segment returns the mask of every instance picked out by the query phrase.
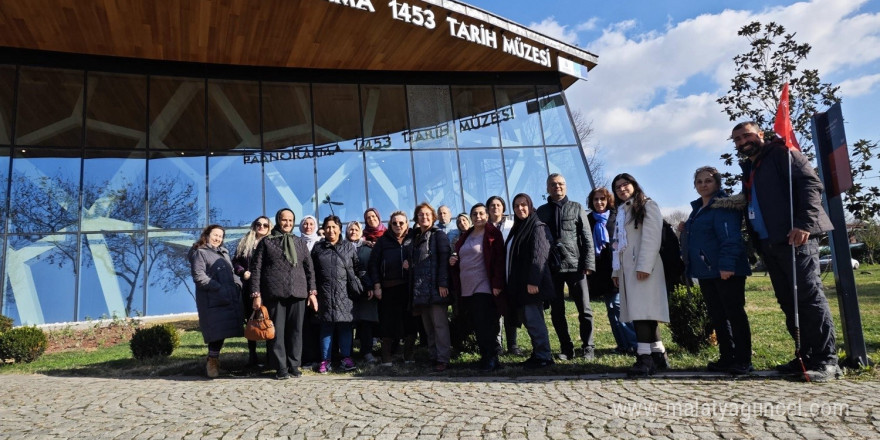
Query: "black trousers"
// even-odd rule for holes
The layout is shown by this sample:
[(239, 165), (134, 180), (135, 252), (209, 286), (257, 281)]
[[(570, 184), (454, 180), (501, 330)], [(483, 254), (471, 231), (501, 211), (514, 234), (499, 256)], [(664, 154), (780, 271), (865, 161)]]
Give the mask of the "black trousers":
[(554, 298), (551, 302), (551, 321), (559, 339), (561, 352), (567, 355), (572, 355), (574, 346), (568, 331), (568, 326), (565, 311), (564, 287), (568, 285), (569, 295), (574, 301), (577, 309), (581, 342), (583, 348), (594, 347), (593, 326), (593, 313), (590, 305), (588, 283), (585, 274), (576, 272), (554, 273), (553, 279), (555, 294)]
[[(838, 358), (836, 351), (835, 334), (831, 313), (821, 282), (818, 258), (818, 240), (811, 239), (805, 244), (795, 249), (795, 270), (797, 281), (797, 296), (801, 341), (801, 355), (808, 368), (829, 364), (837, 364)], [(784, 244), (775, 245), (763, 240), (760, 244), (761, 250), (778, 302), (786, 317), (786, 325), (791, 337), (796, 338), (794, 316), (794, 302), (791, 246)]]
[(274, 340), (267, 341), (267, 351), (269, 359), (269, 367), (281, 371), (286, 371), (289, 367), (301, 367), (302, 341), (302, 329), (307, 300), (299, 298), (274, 298), (263, 300), (274, 323), (276, 334)]
[(724, 363), (751, 363), (752, 348), (750, 327), (748, 317), (745, 311), (745, 276), (733, 276), (724, 281), (720, 278), (700, 279), (699, 283), (707, 308), (710, 319), (715, 330), (720, 352), (720, 360)]
[(475, 293), (471, 296), (461, 298), (462, 305), (468, 310), (477, 341), (480, 350), (480, 354), (483, 359), (491, 359), (497, 356), (500, 347), (497, 338), (500, 329), (499, 322), (500, 317), (493, 296), (489, 293)]
[(418, 327), (421, 320), (419, 317), (413, 315), (408, 306), (408, 285), (402, 283), (401, 285), (389, 287), (383, 287), (382, 292), (382, 298), (379, 302), (378, 306), (380, 330), (383, 338), (390, 338), (396, 341), (404, 337), (417, 335)]

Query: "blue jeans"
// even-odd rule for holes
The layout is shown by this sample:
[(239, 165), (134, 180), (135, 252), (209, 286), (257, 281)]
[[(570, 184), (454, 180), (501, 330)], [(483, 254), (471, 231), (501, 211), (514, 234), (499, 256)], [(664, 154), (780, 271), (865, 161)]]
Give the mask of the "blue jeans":
[(354, 324), (351, 322), (321, 322), (320, 327), (320, 339), (322, 360), (331, 360), (330, 348), (331, 349), (332, 338), (335, 333), (341, 355), (346, 358), (351, 356), (353, 336), (353, 330)]
[(635, 350), (637, 346), (635, 330), (632, 323), (620, 321), (620, 294), (617, 292), (605, 294), (604, 299), (610, 326), (618, 349), (627, 350)]

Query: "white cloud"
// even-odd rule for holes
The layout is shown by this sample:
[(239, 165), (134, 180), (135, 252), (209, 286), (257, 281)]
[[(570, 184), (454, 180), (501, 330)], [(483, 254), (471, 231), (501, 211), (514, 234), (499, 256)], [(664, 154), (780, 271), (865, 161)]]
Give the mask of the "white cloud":
[(527, 26), (532, 30), (571, 45), (577, 45), (578, 39), (577, 30), (569, 29), (568, 26), (559, 24), (553, 17), (549, 17), (538, 23), (532, 23)]
[[(736, 34), (742, 26), (752, 21), (780, 23), (796, 35), (795, 40), (813, 45), (811, 55), (801, 68), (818, 68), (823, 79), (833, 74), (839, 81), (843, 95), (849, 97), (872, 92), (880, 83), (880, 76), (858, 71), (880, 59), (880, 13), (859, 13), (866, 0), (815, 0), (759, 11), (724, 11), (670, 24), (663, 30), (635, 34), (639, 22), (629, 20), (607, 25), (599, 38), (586, 45), (587, 50), (599, 55), (599, 64), (590, 74), (590, 80), (571, 87), (567, 92), (572, 107), (594, 123), (594, 138), (605, 146), (609, 168), (647, 164), (669, 152), (686, 148), (695, 148), (714, 151), (727, 149), (731, 123), (715, 100), (726, 92), (734, 72), (733, 56), (748, 50), (748, 41)], [(573, 31), (557, 24), (550, 18), (540, 24), (548, 29), (555, 28), (571, 42)]]
[(842, 81), (838, 84), (840, 87), (841, 95), (846, 98), (852, 98), (868, 94), (874, 92), (880, 85), (880, 74), (873, 74)]

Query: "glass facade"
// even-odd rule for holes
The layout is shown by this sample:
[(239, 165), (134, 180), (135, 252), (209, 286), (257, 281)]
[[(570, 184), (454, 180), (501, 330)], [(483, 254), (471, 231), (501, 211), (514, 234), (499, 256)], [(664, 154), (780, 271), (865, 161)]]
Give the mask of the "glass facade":
[(297, 216), (337, 214), (343, 221), (360, 220), (366, 207), (376, 207), (385, 218), (396, 209), (409, 213), (421, 202), (450, 206), (454, 214), (497, 194), (508, 200), (519, 191), (530, 194), (537, 205), (544, 202), (546, 176), (557, 171), (566, 176), (570, 198), (583, 203), (591, 188), (586, 166), (559, 84), (528, 83), (470, 84), (450, 73), (442, 84), (359, 81), (355, 72), (350, 81), (286, 81), (155, 73), (137, 74), (24, 65), (0, 64), (0, 271), (3, 277), (1, 311), (19, 324), (37, 324), (114, 317), (195, 312), (194, 291), (186, 255), (203, 226), (213, 222), (227, 227), (226, 244), (231, 252), (253, 218), (289, 206)]

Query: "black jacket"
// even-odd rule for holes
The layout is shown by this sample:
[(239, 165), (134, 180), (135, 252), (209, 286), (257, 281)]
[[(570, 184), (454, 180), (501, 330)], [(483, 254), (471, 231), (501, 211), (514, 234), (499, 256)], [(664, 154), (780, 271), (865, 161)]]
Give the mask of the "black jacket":
[[(612, 255), (613, 251), (610, 242), (600, 253), (595, 262), (595, 270), (592, 274), (588, 276), (588, 285), (591, 298), (617, 292), (618, 290), (614, 285), (611, 277), (612, 271)], [(616, 209), (611, 209), (606, 224), (606, 229), (608, 229), (609, 239), (613, 240), (616, 222)], [(587, 214), (591, 235), (596, 223), (596, 221), (591, 212)]]
[(549, 228), (557, 246), (560, 246), (562, 262), (559, 272), (564, 273), (575, 272), (582, 273), (586, 270), (595, 270), (595, 260), (592, 237), (585, 211), (579, 203), (568, 200), (562, 205), (561, 212), (562, 216), (561, 229), (557, 237), (555, 232), (556, 210), (555, 202), (550, 201), (536, 209), (539, 218)]
[[(743, 173), (743, 189), (746, 193), (745, 184), (757, 162), (753, 185), (756, 191), (759, 207), (769, 235), (768, 240), (774, 244), (787, 242), (787, 236), (792, 228), (789, 191), (789, 181), (792, 185), (794, 213), (794, 226), (806, 231), (813, 235), (832, 230), (833, 227), (822, 205), (821, 194), (824, 187), (806, 157), (798, 151), (791, 151), (791, 169), (789, 170), (789, 151), (781, 139), (777, 138), (763, 145), (754, 162), (747, 160), (741, 162)], [(748, 228), (757, 244), (757, 236), (752, 229), (751, 222), (747, 221)]]
[(417, 227), (410, 232), (412, 239), (410, 245), (410, 285), (412, 293), (412, 305), (417, 306), (450, 304), (452, 298), (449, 294), (444, 298), (440, 296), (438, 287), (449, 288), (449, 268), (448, 264), (451, 251), (448, 238), (444, 232), (435, 226), (422, 233)]
[(389, 228), (377, 241), (373, 247), (368, 264), (368, 278), (373, 285), (379, 284), (383, 287), (389, 287), (404, 284), (409, 282), (409, 272), (403, 270), (403, 262), (409, 260), (409, 244), (412, 237), (408, 234), (401, 245), (397, 240), (392, 232)]
[(349, 296), (347, 288), (348, 275), (346, 270), (346, 266), (353, 268), (353, 274), (360, 276), (364, 271), (357, 254), (355, 246), (351, 243), (340, 239), (335, 246), (323, 240), (315, 244), (311, 254), (315, 269), (319, 305), (317, 315), (322, 322), (352, 322), (354, 318), (354, 299)]
[[(551, 272), (547, 262), (552, 238), (548, 227), (542, 222), (538, 221), (533, 229), (532, 236), (526, 240), (518, 251), (511, 246), (507, 257), (509, 262), (506, 291), (508, 295), (518, 306), (552, 300), (554, 296), (554, 289)], [(527, 284), (539, 286), (539, 293), (534, 295), (528, 293)], [(512, 241), (512, 235), (507, 240)]]
[(260, 292), (265, 299), (290, 298), (307, 298), (309, 291), (315, 290), (315, 276), (312, 260), (305, 240), (296, 236), (295, 247), (298, 261), (295, 266), (286, 260), (283, 253), (280, 236), (269, 236), (262, 239), (258, 245), (251, 260), (251, 288), (253, 292)]

